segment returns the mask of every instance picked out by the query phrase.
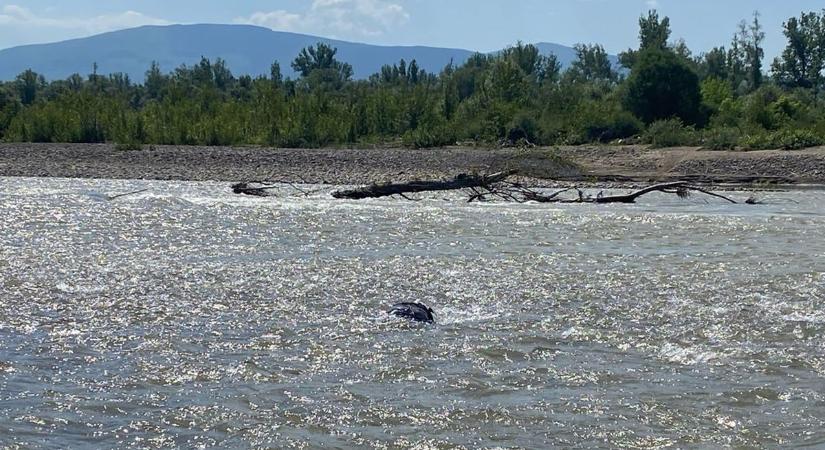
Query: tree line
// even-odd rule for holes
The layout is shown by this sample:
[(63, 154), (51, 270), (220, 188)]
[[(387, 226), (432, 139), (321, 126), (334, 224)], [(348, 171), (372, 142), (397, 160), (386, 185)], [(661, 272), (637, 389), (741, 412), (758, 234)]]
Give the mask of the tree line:
[(535, 46), (520, 43), (495, 54), (476, 54), (460, 65), (450, 64), (438, 73), (427, 73), (413, 60), (386, 66), (366, 80), (354, 80), (352, 66), (337, 59), (337, 50), (323, 43), (302, 50), (292, 64), (297, 78), (285, 78), (278, 63), (273, 63), (268, 77), (235, 76), (223, 60), (204, 60), (166, 73), (153, 63), (141, 84), (123, 74), (79, 76), (49, 82), (31, 69), (0, 85), (0, 137), (7, 142), (114, 142), (126, 148), (149, 144), (196, 145), (259, 145), (289, 147), (347, 146), (400, 143), (414, 147), (430, 147), (466, 142), (490, 144), (528, 142), (545, 145), (623, 142), (660, 145), (701, 145), (714, 149), (797, 148), (825, 144), (825, 10), (790, 18), (782, 24), (788, 46), (770, 65), (764, 61), (764, 31), (758, 14), (740, 24), (729, 44), (695, 55), (683, 41), (671, 41), (670, 19), (652, 11), (639, 19), (639, 46), (619, 54), (621, 68), (614, 67), (602, 45), (576, 45), (577, 59), (564, 71), (555, 55), (543, 56)]

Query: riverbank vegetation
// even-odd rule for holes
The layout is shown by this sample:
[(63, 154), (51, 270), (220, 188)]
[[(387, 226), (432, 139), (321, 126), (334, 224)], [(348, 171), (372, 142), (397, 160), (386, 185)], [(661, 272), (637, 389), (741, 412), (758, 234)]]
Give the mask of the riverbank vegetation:
[(399, 143), (412, 147), (431, 147), (466, 142), (500, 145), (528, 142), (543, 145), (630, 142), (659, 146), (700, 145), (710, 149), (800, 148), (825, 144), (825, 10), (788, 19), (783, 25), (788, 47), (773, 63), (766, 62), (762, 46), (765, 36), (757, 13), (750, 22), (743, 21), (729, 44), (695, 55), (683, 41), (671, 41), (670, 19), (652, 11), (640, 19), (639, 46), (620, 54), (620, 68), (613, 65), (601, 45), (577, 45), (577, 60), (564, 71), (555, 57), (541, 55), (535, 46), (520, 44), (493, 55), (477, 54), (462, 64), (450, 64), (439, 73), (426, 73), (413, 61), (387, 66), (367, 80), (352, 80), (352, 67), (336, 58), (336, 50), (322, 44), (303, 50), (291, 64), (298, 77), (286, 80), (275, 62), (268, 77), (235, 76), (223, 60), (201, 62), (165, 73), (154, 63), (140, 84), (121, 74), (79, 76), (49, 82), (31, 70), (0, 86), (0, 137), (10, 142), (117, 142), (122, 149), (138, 148), (143, 144), (206, 145), (260, 145), (286, 147), (310, 147)]

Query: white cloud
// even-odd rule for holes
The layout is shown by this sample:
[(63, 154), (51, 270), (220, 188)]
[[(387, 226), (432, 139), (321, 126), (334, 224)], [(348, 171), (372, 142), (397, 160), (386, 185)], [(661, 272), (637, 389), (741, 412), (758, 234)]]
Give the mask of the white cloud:
[(97, 33), (145, 25), (162, 25), (169, 24), (169, 22), (134, 11), (127, 11), (116, 14), (100, 15), (86, 18), (68, 17), (59, 17), (44, 15), (39, 15), (24, 7), (13, 4), (3, 6), (0, 10), (0, 25), (16, 27), (37, 28), (47, 28), (67, 30), (73, 30), (86, 33)]
[(650, 8), (655, 9), (659, 7), (659, 1), (657, 0), (646, 0), (646, 5)]
[(236, 18), (233, 22), (263, 26), (277, 30), (324, 34), (333, 37), (373, 36), (383, 34), (392, 27), (406, 23), (411, 18), (402, 5), (386, 0), (315, 0), (305, 13), (295, 13), (282, 10), (267, 12), (256, 12), (249, 16)]
[(247, 20), (236, 19), (235, 22), (249, 23), (281, 30), (293, 30), (300, 28), (304, 19), (301, 15), (292, 13), (282, 10), (267, 12), (254, 12)]

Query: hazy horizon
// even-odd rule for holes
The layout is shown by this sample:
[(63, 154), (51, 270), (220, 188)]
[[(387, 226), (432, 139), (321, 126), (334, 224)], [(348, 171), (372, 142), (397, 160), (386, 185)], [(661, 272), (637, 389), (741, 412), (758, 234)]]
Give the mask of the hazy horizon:
[[(524, 0), (517, 7), (502, 1), (478, 2), (459, 0), (447, 3), (430, 0), (283, 0), (279, 1), (253, 0), (228, 4), (224, 2), (184, 0), (173, 2), (154, 0), (114, 0), (102, 5), (92, 0), (77, 0), (58, 3), (53, 0), (28, 0), (24, 6), (13, 2), (0, 2), (0, 48), (60, 41), (146, 25), (192, 24), (196, 23), (257, 25), (275, 30), (292, 32), (367, 44), (442, 47), (484, 52), (497, 50), (520, 41), (534, 43), (545, 42), (571, 46), (577, 43), (598, 43), (614, 54), (636, 45), (638, 17), (653, 7), (672, 19), (673, 40), (684, 39), (695, 54), (719, 45), (727, 45), (741, 20), (750, 18), (754, 11), (760, 11), (766, 34), (766, 60), (770, 61), (780, 53), (785, 44), (781, 31), (782, 22), (802, 12), (815, 9), (806, 0), (790, 0), (779, 3), (767, 0), (734, 0), (722, 3), (699, 0), (690, 3), (671, 0), (558, 0), (554, 1)], [(472, 18), (464, 16), (472, 7)]]

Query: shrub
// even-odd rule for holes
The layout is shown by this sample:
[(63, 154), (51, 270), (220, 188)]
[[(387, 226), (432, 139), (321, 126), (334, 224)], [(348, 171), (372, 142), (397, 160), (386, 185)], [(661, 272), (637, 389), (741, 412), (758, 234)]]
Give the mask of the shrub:
[(692, 69), (673, 52), (656, 49), (648, 49), (641, 52), (626, 83), (623, 101), (625, 108), (647, 123), (674, 117), (678, 117), (688, 123), (697, 123), (700, 119), (701, 92), (698, 77)]
[(684, 125), (682, 121), (678, 119), (670, 119), (652, 123), (648, 128), (644, 136), (644, 141), (658, 148), (696, 145), (697, 141), (697, 133), (693, 127)]
[(630, 113), (621, 109), (618, 105), (612, 102), (606, 103), (600, 103), (593, 101), (587, 101), (578, 107), (572, 119), (568, 136), (568, 142), (584, 143), (599, 142), (605, 143), (638, 135), (642, 130), (644, 126), (642, 122)]
[(703, 144), (705, 148), (712, 150), (731, 150), (736, 148), (739, 143), (741, 136), (739, 129), (730, 127), (723, 127), (706, 130), (703, 137)]
[(513, 143), (525, 140), (534, 143), (538, 142), (540, 135), (539, 126), (535, 118), (528, 114), (519, 114), (509, 123), (506, 139)]
[(810, 130), (803, 129), (793, 130), (787, 129), (771, 133), (763, 132), (758, 132), (745, 137), (741, 143), (744, 148), (754, 150), (775, 149), (796, 150), (823, 145), (825, 145), (825, 140), (821, 136)]
[(702, 102), (714, 113), (718, 112), (726, 101), (732, 100), (734, 97), (733, 91), (729, 82), (715, 77), (712, 77), (705, 80), (701, 83), (701, 88)]
[(567, 130), (558, 120), (544, 120), (541, 125), (540, 143), (547, 145), (566, 144)]
[(784, 130), (774, 134), (773, 140), (777, 147), (787, 150), (796, 150), (823, 145), (823, 139), (812, 131), (802, 129), (804, 130)]
[(773, 140), (773, 136), (771, 134), (764, 131), (758, 131), (756, 132), (747, 134), (740, 139), (740, 144), (743, 149), (750, 150), (758, 150), (771, 149), (776, 147)]
[(628, 112), (620, 111), (603, 117), (599, 120), (590, 123), (584, 124), (584, 135), (589, 141), (608, 142), (620, 139), (628, 138), (639, 134), (643, 128), (643, 124), (638, 119)]

